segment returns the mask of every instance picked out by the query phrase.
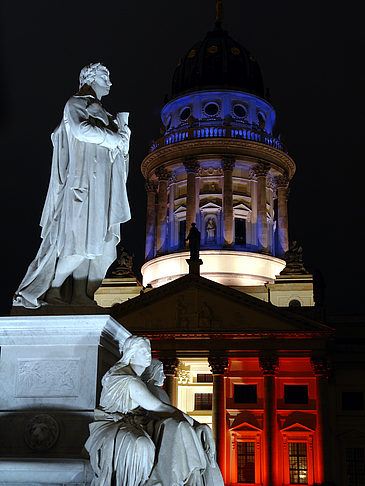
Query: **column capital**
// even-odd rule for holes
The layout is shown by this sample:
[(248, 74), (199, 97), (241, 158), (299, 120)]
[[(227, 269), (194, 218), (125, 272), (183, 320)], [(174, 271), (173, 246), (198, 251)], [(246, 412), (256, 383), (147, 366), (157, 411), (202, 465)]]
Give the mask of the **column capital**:
[(171, 375), (175, 376), (175, 373), (179, 363), (179, 360), (175, 357), (159, 357), (159, 360), (163, 363), (164, 373), (166, 375)]
[(263, 355), (259, 357), (259, 365), (264, 375), (271, 375), (276, 376), (278, 372), (279, 364), (279, 360), (277, 356), (273, 355)]
[(213, 375), (224, 375), (228, 367), (228, 358), (222, 355), (220, 356), (211, 356), (208, 358), (209, 366)]
[(311, 361), (312, 370), (316, 376), (321, 376), (327, 378), (328, 378), (331, 370), (331, 365), (329, 359), (325, 356), (313, 356), (310, 361)]
[(224, 172), (225, 171), (232, 171), (235, 165), (236, 160), (235, 157), (231, 156), (223, 156), (221, 162), (221, 166)]
[(145, 186), (146, 192), (156, 192), (157, 190), (157, 183), (154, 181), (150, 180), (146, 180), (145, 182)]
[(196, 158), (192, 157), (188, 157), (186, 158), (185, 158), (183, 163), (187, 173), (193, 173), (197, 174), (199, 170), (199, 163), (198, 163)]
[(172, 171), (171, 173), (170, 171), (170, 175), (168, 181), (169, 185), (176, 183), (176, 171)]
[(284, 174), (285, 175), (276, 176), (273, 178), (273, 182), (274, 182), (277, 188), (287, 188), (289, 183), (289, 178)]
[(270, 165), (266, 163), (261, 162), (254, 166), (250, 171), (250, 175), (258, 178), (259, 177), (266, 177), (270, 169)]
[(162, 167), (158, 167), (155, 171), (157, 178), (158, 176), (159, 181), (167, 181), (169, 178), (171, 174), (165, 167), (161, 166)]

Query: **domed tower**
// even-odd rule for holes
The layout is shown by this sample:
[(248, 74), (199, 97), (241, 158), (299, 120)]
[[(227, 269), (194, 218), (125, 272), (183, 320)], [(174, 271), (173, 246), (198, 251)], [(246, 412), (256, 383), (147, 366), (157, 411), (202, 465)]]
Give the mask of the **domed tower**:
[(165, 132), (163, 136), (153, 142), (141, 168), (146, 181), (147, 199), (146, 245), (146, 263), (142, 266), (143, 285), (159, 286), (188, 273), (186, 236), (193, 221), (201, 233), (201, 275), (234, 288), (274, 283), (276, 277), (285, 267), (284, 254), (288, 249), (288, 228), (287, 203), (288, 185), (295, 172), (295, 164), (276, 132), (276, 112), (265, 95), (263, 81), (259, 65), (250, 52), (238, 43), (223, 29), (218, 15), (214, 29), (206, 34), (205, 38), (192, 46), (184, 57), (179, 60), (173, 76), (171, 98), (162, 109), (161, 117)]

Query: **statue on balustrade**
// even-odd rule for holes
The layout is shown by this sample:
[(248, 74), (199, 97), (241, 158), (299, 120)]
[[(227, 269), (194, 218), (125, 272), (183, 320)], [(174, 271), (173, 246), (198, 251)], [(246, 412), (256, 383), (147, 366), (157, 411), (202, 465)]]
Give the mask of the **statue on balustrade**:
[(196, 223), (191, 223), (191, 227), (189, 231), (189, 233), (185, 241), (189, 241), (190, 259), (192, 261), (199, 261), (199, 255), (200, 247), (201, 235), (200, 231), (196, 228)]
[(215, 459), (215, 444), (209, 427), (198, 423), (186, 414), (169, 404), (167, 395), (160, 387), (165, 377), (163, 373), (162, 363), (156, 360), (152, 361), (149, 340), (143, 337), (131, 336), (124, 343), (122, 357), (102, 378), (102, 390), (99, 407), (95, 411), (95, 421), (90, 424), (90, 436), (85, 445), (90, 457), (90, 462), (95, 475), (91, 486), (184, 486), (224, 486), (223, 480)]
[(105, 275), (108, 268), (116, 258), (116, 246), (120, 239), (120, 223), (130, 220), (130, 212), (126, 189), (129, 161), (128, 157), (130, 134), (128, 124), (128, 113), (118, 113), (115, 117), (105, 110), (101, 103), (101, 98), (109, 93), (111, 84), (108, 69), (99, 63), (84, 66), (80, 74), (79, 91), (69, 99), (65, 106), (61, 123), (52, 134), (53, 153), (50, 182), (40, 224), (42, 241), (36, 257), (30, 266), (14, 297), (13, 305), (36, 308), (44, 304), (94, 304), (93, 296)]

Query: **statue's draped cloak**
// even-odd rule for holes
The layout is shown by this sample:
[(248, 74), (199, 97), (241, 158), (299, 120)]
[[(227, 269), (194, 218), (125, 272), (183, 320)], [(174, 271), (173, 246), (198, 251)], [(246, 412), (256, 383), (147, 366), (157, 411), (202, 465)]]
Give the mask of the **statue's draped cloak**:
[(113, 471), (115, 471), (115, 486), (183, 486), (192, 475), (196, 473), (197, 479), (196, 486), (203, 486), (204, 480), (202, 475), (207, 466), (207, 461), (199, 439), (193, 428), (185, 421), (179, 421), (171, 417), (163, 418), (157, 413), (148, 412), (137, 405), (130, 397), (131, 380), (140, 380), (130, 367), (118, 362), (104, 377), (102, 382), (103, 386), (99, 409), (95, 410), (95, 420), (90, 426), (90, 436), (85, 446), (89, 453), (92, 467), (96, 475), (91, 486), (109, 486)]
[(40, 224), (42, 228), (42, 242), (36, 257), (30, 266), (16, 294), (15, 304), (27, 307), (40, 307), (40, 298), (50, 287), (53, 279), (58, 258), (76, 255), (92, 260), (97, 258), (102, 259), (101, 268), (101, 280), (105, 275), (106, 271), (116, 257), (116, 246), (120, 240), (120, 223), (130, 220), (130, 211), (126, 189), (126, 181), (128, 173), (128, 153), (130, 132), (127, 127), (123, 133), (118, 133), (110, 115), (106, 112), (99, 101), (91, 95), (77, 96), (70, 98), (65, 107), (62, 121), (52, 135), (53, 153), (50, 182)]

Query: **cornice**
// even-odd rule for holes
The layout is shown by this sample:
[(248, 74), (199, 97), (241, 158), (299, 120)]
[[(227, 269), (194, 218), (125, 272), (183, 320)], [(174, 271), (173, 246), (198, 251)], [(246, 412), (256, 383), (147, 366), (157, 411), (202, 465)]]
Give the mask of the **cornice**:
[(235, 158), (248, 157), (252, 157), (270, 165), (270, 166), (290, 179), (294, 176), (296, 169), (294, 160), (287, 154), (278, 149), (261, 143), (248, 140), (242, 140), (226, 138), (222, 139), (204, 139), (188, 140), (162, 147), (154, 151), (146, 156), (141, 165), (141, 171), (145, 178), (149, 178), (150, 174), (163, 163), (165, 167), (179, 163), (183, 164), (185, 157), (205, 157), (218, 156), (222, 157), (228, 155)]

